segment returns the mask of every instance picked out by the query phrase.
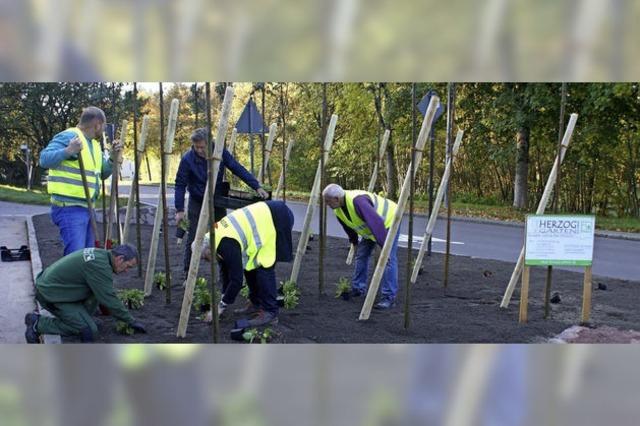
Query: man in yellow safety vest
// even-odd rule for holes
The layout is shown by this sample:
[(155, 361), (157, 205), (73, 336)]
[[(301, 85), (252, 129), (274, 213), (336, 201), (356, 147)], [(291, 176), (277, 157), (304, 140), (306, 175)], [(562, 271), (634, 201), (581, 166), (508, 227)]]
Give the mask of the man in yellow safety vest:
[[(329, 184), (323, 191), (323, 197), (327, 205), (334, 210), (336, 216), (347, 234), (352, 245), (357, 246), (354, 275), (353, 273), (351, 296), (356, 297), (361, 296), (367, 290), (367, 274), (370, 257), (376, 245), (383, 247), (397, 208), (397, 204), (392, 201), (369, 192), (353, 190), (346, 191), (337, 184)], [(382, 280), (382, 296), (374, 308), (379, 309), (388, 309), (394, 306), (398, 287), (397, 283), (398, 279), (397, 258), (398, 233), (394, 241)]]
[(91, 226), (90, 217), (79, 164), (79, 155), (82, 159), (90, 195), (93, 203), (99, 195), (100, 179), (107, 179), (112, 173), (112, 159), (122, 148), (120, 141), (115, 140), (108, 160), (104, 157), (99, 143), (96, 139), (101, 138), (104, 132), (106, 117), (102, 110), (92, 105), (83, 110), (77, 127), (70, 128), (57, 134), (40, 154), (40, 166), (49, 170), (48, 183), (48, 191), (51, 195), (51, 218), (59, 229), (64, 245), (64, 256), (83, 248), (94, 247), (95, 239)]

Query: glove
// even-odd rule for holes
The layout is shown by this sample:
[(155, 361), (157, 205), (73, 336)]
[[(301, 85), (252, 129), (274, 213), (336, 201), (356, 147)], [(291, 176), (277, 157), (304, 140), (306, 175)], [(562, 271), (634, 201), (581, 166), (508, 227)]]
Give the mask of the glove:
[(135, 332), (142, 333), (146, 334), (147, 333), (146, 329), (144, 325), (138, 321), (135, 321), (130, 324), (131, 327)]

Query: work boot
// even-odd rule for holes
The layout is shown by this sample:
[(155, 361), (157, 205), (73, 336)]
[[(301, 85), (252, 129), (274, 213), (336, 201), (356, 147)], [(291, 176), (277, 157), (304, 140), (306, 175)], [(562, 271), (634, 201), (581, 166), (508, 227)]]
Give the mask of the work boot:
[(33, 312), (25, 314), (25, 323), (26, 327), (25, 336), (26, 342), (32, 344), (36, 344), (40, 343), (40, 335), (37, 331), (37, 326), (40, 316), (38, 313)]
[(218, 318), (220, 319), (222, 318), (224, 313), (227, 309), (228, 305), (224, 302), (221, 299), (220, 302), (218, 304)]
[(247, 300), (247, 301), (243, 307), (235, 309), (233, 312), (236, 314), (243, 314), (248, 315), (256, 313), (260, 310), (258, 306), (254, 305), (250, 300)]
[(269, 325), (278, 325), (278, 319), (277, 314), (272, 312), (268, 312), (263, 310), (259, 310), (257, 314), (253, 318), (248, 321), (248, 327), (257, 327)]
[(395, 306), (395, 302), (394, 299), (383, 297), (378, 303), (374, 305), (374, 309), (381, 310), (387, 310)]

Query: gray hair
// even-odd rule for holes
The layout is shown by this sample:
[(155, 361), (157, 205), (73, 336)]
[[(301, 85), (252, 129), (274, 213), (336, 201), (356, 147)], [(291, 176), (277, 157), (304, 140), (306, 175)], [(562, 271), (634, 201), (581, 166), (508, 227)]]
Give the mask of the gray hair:
[(322, 192), (323, 199), (324, 198), (332, 198), (336, 197), (339, 198), (343, 198), (345, 195), (345, 190), (339, 185), (335, 184), (331, 184), (327, 185)]
[(136, 248), (129, 244), (123, 244), (117, 246), (111, 250), (113, 256), (115, 257), (119, 256), (123, 256), (125, 262), (134, 259), (139, 259), (138, 253)]
[(205, 128), (199, 128), (194, 131), (193, 132), (190, 137), (192, 143), (207, 141), (207, 129)]
[(85, 125), (94, 121), (95, 120), (99, 120), (105, 123), (106, 121), (106, 116), (104, 112), (99, 108), (94, 106), (90, 106), (83, 109), (80, 117), (79, 124), (81, 125)]

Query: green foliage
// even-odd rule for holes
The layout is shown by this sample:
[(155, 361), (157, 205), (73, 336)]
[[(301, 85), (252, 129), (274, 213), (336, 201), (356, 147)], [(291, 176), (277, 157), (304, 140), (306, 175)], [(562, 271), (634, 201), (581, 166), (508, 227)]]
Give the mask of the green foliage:
[(163, 272), (158, 272), (154, 274), (153, 281), (154, 285), (160, 290), (164, 290), (166, 287), (166, 274)]
[(293, 309), (297, 306), (299, 302), (300, 292), (295, 282), (290, 280), (286, 280), (288, 281), (282, 282), (281, 281), (284, 299), (284, 308), (290, 310), (288, 309)]
[(245, 281), (240, 290), (240, 295), (245, 298), (248, 299), (249, 297), (249, 288)]
[(130, 309), (140, 309), (144, 304), (144, 291), (137, 289), (127, 289), (125, 290), (118, 290), (117, 294), (122, 303)]
[(134, 331), (132, 327), (127, 323), (122, 321), (117, 321), (116, 324), (116, 330), (118, 334), (125, 335), (133, 335)]
[(6, 185), (0, 185), (0, 201), (5, 201), (17, 203), (29, 204), (48, 205), (50, 202), (50, 196), (44, 191), (40, 189), (32, 189), (32, 191), (27, 191), (26, 188), (22, 188)]
[(179, 220), (178, 227), (186, 232), (187, 231), (188, 231), (190, 224), (189, 220), (188, 220), (185, 215), (180, 221)]
[(211, 309), (211, 295), (208, 284), (207, 280), (203, 277), (198, 277), (196, 280), (194, 292), (193, 302), (193, 306), (196, 310), (201, 311), (205, 311)]
[(260, 343), (264, 344), (268, 343), (274, 334), (273, 330), (270, 328), (266, 328), (261, 331), (255, 328), (247, 330), (243, 333), (243, 338), (246, 342), (251, 343), (259, 339)]
[(337, 298), (341, 297), (344, 293), (349, 293), (351, 289), (351, 285), (349, 279), (345, 277), (341, 277), (338, 282), (336, 286), (336, 290), (335, 297)]

